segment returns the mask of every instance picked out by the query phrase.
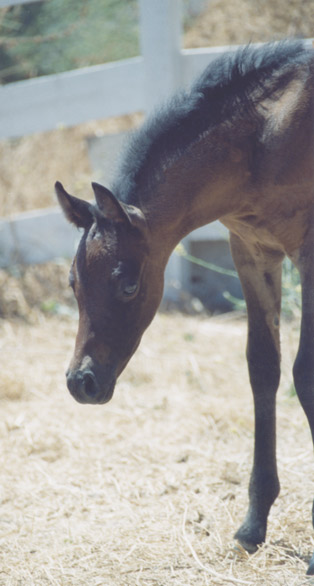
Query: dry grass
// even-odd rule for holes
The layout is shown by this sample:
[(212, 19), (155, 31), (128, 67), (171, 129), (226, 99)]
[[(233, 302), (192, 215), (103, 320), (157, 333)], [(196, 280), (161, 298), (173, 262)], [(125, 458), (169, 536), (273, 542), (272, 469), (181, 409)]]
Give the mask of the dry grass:
[(60, 260), (59, 262), (28, 266), (16, 266), (8, 270), (0, 270), (0, 318), (22, 318), (30, 323), (36, 323), (42, 319), (42, 312), (55, 313), (76, 313), (76, 303), (68, 283), (68, 277), (71, 261), (67, 260)]
[(73, 128), (60, 128), (53, 131), (40, 133), (14, 140), (0, 140), (0, 216), (6, 216), (10, 214), (48, 207), (56, 205), (54, 186), (56, 180), (62, 180), (69, 191), (81, 196), (91, 196), (91, 189), (90, 185), (92, 173), (88, 156), (86, 139), (90, 136), (99, 136), (105, 133), (113, 133), (127, 130), (140, 123), (141, 116), (135, 114), (131, 116), (125, 116), (86, 123)]
[(185, 35), (184, 43), (186, 47), (219, 46), (233, 44), (243, 44), (251, 42), (266, 42), (272, 40), (278, 40), (286, 37), (299, 36), (306, 38), (312, 38), (314, 34), (314, 4), (312, 0), (236, 0), (232, 2), (225, 0), (210, 0), (204, 13), (199, 16), (194, 25)]
[(64, 371), (72, 350), (76, 326), (75, 320), (51, 318), (32, 326), (18, 322), (0, 322), (1, 355), (0, 396), (2, 414), (1, 427), (0, 586), (86, 585), (93, 586), (192, 586), (236, 584), (283, 586), (310, 584), (305, 578), (306, 563), (314, 546), (310, 517), (311, 501), (314, 494), (311, 441), (303, 413), (290, 393), (290, 373), (297, 335), (294, 324), (284, 325), (284, 371), (279, 399), (279, 466), (282, 485), (281, 494), (271, 513), (267, 543), (253, 557), (235, 548), (232, 537), (245, 512), (252, 447), (252, 407), (244, 356), (246, 324), (243, 317), (198, 318), (159, 314), (145, 336), (142, 345), (119, 382), (112, 402), (103, 407), (79, 406), (65, 390)]

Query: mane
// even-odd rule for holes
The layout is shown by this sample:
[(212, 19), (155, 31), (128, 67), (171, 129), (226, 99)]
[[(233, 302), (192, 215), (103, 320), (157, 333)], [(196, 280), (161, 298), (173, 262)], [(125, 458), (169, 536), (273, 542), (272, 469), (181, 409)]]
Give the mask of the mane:
[(151, 186), (160, 178), (162, 171), (180, 156), (207, 131), (223, 122), (233, 123), (237, 119), (249, 116), (256, 121), (261, 117), (261, 113), (257, 108), (258, 103), (265, 98), (275, 98), (278, 93), (296, 74), (296, 67), (309, 63), (313, 59), (314, 51), (305, 47), (304, 42), (297, 40), (270, 43), (257, 48), (249, 45), (232, 53), (227, 53), (219, 57), (209, 65), (188, 91), (180, 91), (148, 118), (141, 128), (133, 133), (126, 146), (118, 169), (117, 178), (112, 187), (114, 193), (123, 201), (135, 203), (137, 195), (143, 187)]

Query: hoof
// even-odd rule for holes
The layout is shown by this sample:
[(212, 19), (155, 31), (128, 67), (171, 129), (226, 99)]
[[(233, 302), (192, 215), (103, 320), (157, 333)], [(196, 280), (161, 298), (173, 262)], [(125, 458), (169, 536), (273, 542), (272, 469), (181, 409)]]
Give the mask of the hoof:
[(311, 576), (314, 575), (314, 554), (313, 554), (309, 564), (308, 570), (307, 571), (307, 575)]
[(249, 554), (252, 554), (256, 552), (258, 548), (259, 547), (255, 544), (251, 543), (248, 541), (244, 539), (239, 537), (237, 533), (234, 537), (238, 542), (242, 548), (246, 550)]
[(245, 523), (239, 528), (234, 537), (247, 552), (251, 554), (256, 552), (258, 548), (265, 540), (266, 530), (256, 526)]

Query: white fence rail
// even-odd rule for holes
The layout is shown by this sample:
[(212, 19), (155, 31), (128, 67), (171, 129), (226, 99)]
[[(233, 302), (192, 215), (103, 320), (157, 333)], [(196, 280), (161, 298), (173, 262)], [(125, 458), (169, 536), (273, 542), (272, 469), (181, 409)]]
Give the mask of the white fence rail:
[(78, 230), (66, 222), (61, 212), (57, 207), (48, 209), (28, 212), (12, 216), (8, 219), (0, 219), (0, 268), (6, 268), (13, 265), (20, 264), (41, 264), (59, 258), (71, 258), (80, 237)]
[(13, 6), (18, 4), (23, 5), (21, 4), (26, 4), (32, 2), (42, 2), (47, 0), (0, 0), (0, 8)]
[(0, 138), (15, 137), (56, 128), (60, 126), (72, 126), (91, 119), (98, 119), (144, 110), (143, 79), (143, 70), (141, 57), (115, 63), (111, 63), (33, 79), (9, 84), (0, 87)]
[[(226, 48), (194, 50), (181, 50), (181, 0), (139, 0), (142, 56), (117, 62), (89, 67), (66, 72), (8, 84), (0, 87), (0, 138), (15, 137), (56, 128), (60, 126), (71, 126), (89, 120), (149, 110), (163, 98), (179, 87), (188, 84), (203, 67), (219, 53), (224, 52)], [(23, 3), (19, 0), (3, 0), (0, 6)]]

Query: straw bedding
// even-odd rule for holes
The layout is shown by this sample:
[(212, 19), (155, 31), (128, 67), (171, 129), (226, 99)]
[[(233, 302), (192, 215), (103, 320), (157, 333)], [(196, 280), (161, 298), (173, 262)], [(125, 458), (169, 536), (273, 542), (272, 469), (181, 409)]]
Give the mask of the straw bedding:
[(76, 404), (65, 389), (64, 372), (72, 351), (77, 320), (44, 317), (34, 325), (6, 320), (0, 321), (1, 359), (0, 397), (2, 414), (0, 425), (1, 456), (0, 523), (0, 585), (118, 586), (213, 585), (238, 584), (291, 586), (305, 583), (306, 563), (314, 546), (310, 517), (314, 489), (311, 439), (303, 413), (291, 391), (290, 371), (297, 340), (296, 324), (283, 324), (284, 368), (278, 407), (278, 451), (282, 492), (271, 513), (267, 542), (253, 557), (236, 548), (232, 538), (245, 513), (253, 442), (252, 404), (244, 358), (246, 322), (242, 315), (194, 318), (175, 314), (159, 314), (146, 334), (140, 348), (119, 382), (112, 402), (102, 407), (83, 406)]

